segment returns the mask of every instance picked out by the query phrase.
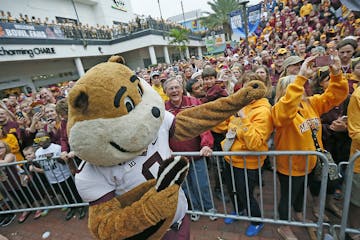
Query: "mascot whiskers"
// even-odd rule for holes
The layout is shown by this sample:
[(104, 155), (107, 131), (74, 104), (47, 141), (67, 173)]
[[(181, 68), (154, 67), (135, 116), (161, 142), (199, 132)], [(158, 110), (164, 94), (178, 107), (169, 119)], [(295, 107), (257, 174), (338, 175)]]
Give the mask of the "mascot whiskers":
[(256, 99), (262, 98), (266, 93), (264, 84), (259, 81), (253, 81), (233, 95), (183, 111), (175, 117), (165, 110), (161, 97), (144, 80), (139, 78), (127, 67), (120, 63), (122, 58), (118, 56), (112, 56), (107, 63), (100, 63), (89, 70), (84, 76), (79, 79), (69, 94), (69, 116), (68, 120), (69, 142), (77, 157), (83, 160), (75, 177), (76, 185), (82, 198), (90, 204), (88, 226), (90, 230), (97, 239), (161, 239), (173, 225), (180, 224), (187, 211), (187, 200), (180, 186), (186, 175), (189, 164), (186, 158), (180, 157), (171, 158), (171, 151), (169, 147), (169, 138), (173, 137), (179, 140), (183, 140), (192, 138), (222, 122), (246, 105)]

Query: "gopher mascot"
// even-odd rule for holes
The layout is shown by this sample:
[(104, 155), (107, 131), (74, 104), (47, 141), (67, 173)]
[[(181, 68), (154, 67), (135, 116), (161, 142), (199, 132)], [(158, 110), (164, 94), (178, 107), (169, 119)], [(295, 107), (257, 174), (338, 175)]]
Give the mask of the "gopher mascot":
[(233, 95), (183, 111), (175, 117), (165, 110), (163, 101), (160, 97), (146, 81), (137, 77), (129, 68), (122, 64), (123, 60), (118, 56), (112, 56), (107, 63), (100, 63), (89, 70), (84, 76), (80, 78), (70, 92), (68, 97), (69, 107), (68, 128), (70, 145), (76, 156), (82, 160), (75, 178), (77, 188), (84, 201), (90, 202), (88, 227), (97, 239), (160, 239), (166, 234), (180, 229), (187, 210), (187, 200), (180, 186), (186, 174), (188, 166), (188, 161), (182, 157), (171, 158), (171, 151), (169, 147), (169, 138), (173, 137), (179, 140), (183, 140), (192, 138), (224, 121), (243, 107), (256, 99), (262, 98), (266, 93), (266, 89), (263, 83), (255, 80)]

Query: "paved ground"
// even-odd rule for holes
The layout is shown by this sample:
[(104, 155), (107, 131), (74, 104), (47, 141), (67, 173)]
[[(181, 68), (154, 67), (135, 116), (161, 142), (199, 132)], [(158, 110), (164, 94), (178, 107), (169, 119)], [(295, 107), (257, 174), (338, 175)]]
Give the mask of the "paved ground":
[[(42, 235), (46, 232), (50, 232), (50, 236), (46, 239), (55, 240), (72, 240), (77, 239), (86, 240), (90, 240), (94, 239), (89, 232), (87, 228), (87, 219), (80, 220), (75, 217), (69, 221), (64, 220), (65, 213), (58, 210), (52, 210), (49, 215), (36, 220), (32, 219), (33, 215), (30, 215), (26, 222), (20, 224), (15, 221), (11, 224), (9, 226), (0, 228), (0, 233), (10, 240), (37, 240), (42, 239)], [(212, 239), (217, 240), (259, 239), (281, 239), (276, 230), (278, 226), (267, 223), (259, 236), (251, 238), (247, 238), (244, 233), (248, 223), (241, 221), (228, 225), (223, 223), (222, 219), (218, 219), (217, 221), (211, 221), (206, 217), (201, 217), (200, 221), (191, 223), (191, 240), (208, 240)], [(302, 240), (309, 239), (306, 230), (299, 228), (294, 228), (296, 235)]]

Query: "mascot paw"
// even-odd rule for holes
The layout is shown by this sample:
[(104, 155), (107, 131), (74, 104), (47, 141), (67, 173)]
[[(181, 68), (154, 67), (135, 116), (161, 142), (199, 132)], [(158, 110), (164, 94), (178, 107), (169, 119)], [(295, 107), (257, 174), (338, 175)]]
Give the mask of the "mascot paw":
[(176, 156), (176, 157), (165, 160), (161, 165), (158, 172), (157, 182), (155, 187), (158, 192), (174, 184), (181, 185), (185, 178), (187, 174), (189, 167), (189, 161), (186, 157), (182, 156)]
[(244, 96), (240, 98), (245, 104), (246, 105), (250, 103), (255, 100), (265, 97), (267, 93), (267, 89), (264, 83), (258, 80), (253, 80), (249, 82), (248, 82), (244, 88), (239, 91), (240, 92), (239, 94)]
[(176, 211), (178, 199), (178, 195), (180, 186), (176, 184), (172, 184), (174, 185), (168, 187), (163, 190), (158, 192), (155, 188), (150, 189), (143, 197), (141, 200), (143, 204), (142, 205), (145, 215), (149, 222), (154, 225), (161, 221), (169, 218), (173, 218)]

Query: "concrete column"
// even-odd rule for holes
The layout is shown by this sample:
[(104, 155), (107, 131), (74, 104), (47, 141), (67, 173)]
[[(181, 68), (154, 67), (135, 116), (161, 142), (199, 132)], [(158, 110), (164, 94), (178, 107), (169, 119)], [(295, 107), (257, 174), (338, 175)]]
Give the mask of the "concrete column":
[(170, 60), (169, 56), (168, 47), (166, 46), (165, 45), (163, 49), (164, 53), (165, 63), (170, 64)]
[(202, 49), (199, 45), (197, 48), (198, 52), (198, 56), (201, 60), (203, 56), (202, 53)]
[(155, 52), (154, 46), (150, 46), (148, 47), (151, 61), (151, 64), (157, 64), (157, 60)]
[(186, 51), (185, 52), (186, 56), (185, 56), (187, 60), (191, 58), (190, 57), (189, 49), (190, 48), (186, 47)]
[(82, 63), (81, 58), (78, 57), (74, 59), (75, 64), (77, 69), (77, 71), (80, 77), (84, 75), (85, 73)]

